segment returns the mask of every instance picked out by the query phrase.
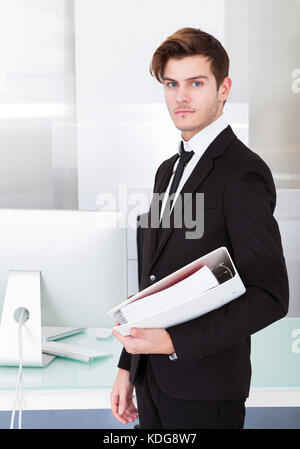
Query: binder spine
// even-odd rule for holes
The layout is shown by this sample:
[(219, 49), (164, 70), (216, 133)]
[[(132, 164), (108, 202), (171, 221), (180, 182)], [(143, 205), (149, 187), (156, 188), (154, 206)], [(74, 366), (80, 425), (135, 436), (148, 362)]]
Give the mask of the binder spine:
[(121, 311), (122, 310), (118, 310), (118, 311), (114, 313), (114, 318), (118, 323), (122, 324), (126, 324), (127, 322), (126, 318), (124, 316)]

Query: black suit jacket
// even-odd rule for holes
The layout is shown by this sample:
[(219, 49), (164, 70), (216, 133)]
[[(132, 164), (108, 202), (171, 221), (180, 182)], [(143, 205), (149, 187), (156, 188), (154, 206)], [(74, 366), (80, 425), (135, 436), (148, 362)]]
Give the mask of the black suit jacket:
[[(245, 294), (220, 308), (190, 321), (167, 328), (179, 360), (172, 362), (166, 354), (139, 355), (127, 353), (124, 347), (117, 367), (130, 370), (130, 380), (133, 384), (142, 357), (150, 357), (158, 385), (166, 393), (175, 398), (206, 400), (229, 400), (247, 398), (249, 391), (251, 375), (250, 352), (250, 335), (260, 330), (286, 315), (288, 308), (289, 289), (286, 268), (278, 225), (273, 216), (276, 200), (276, 192), (271, 172), (263, 160), (240, 141), (229, 126), (210, 144), (182, 189), (181, 193), (193, 193), (192, 204), (194, 213), (196, 192), (204, 193), (204, 235), (197, 240), (185, 238), (186, 227), (166, 229), (156, 248), (156, 229), (148, 227), (145, 231), (143, 254), (143, 267), (140, 291), (151, 284), (149, 277), (152, 273), (159, 280), (196, 259), (222, 246), (227, 247), (246, 288)], [(161, 164), (156, 173), (154, 191), (158, 193), (165, 192), (169, 182), (174, 164), (179, 156), (176, 154)], [(150, 224), (151, 207), (148, 215)]]

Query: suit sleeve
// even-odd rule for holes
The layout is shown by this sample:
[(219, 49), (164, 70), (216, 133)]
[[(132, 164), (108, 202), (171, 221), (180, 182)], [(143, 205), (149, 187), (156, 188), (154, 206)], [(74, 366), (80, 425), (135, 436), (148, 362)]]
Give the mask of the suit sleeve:
[(230, 252), (240, 276), (246, 288), (246, 292), (239, 298), (223, 306), (200, 317), (167, 329), (171, 337), (176, 352), (179, 358), (191, 358), (206, 356), (222, 350), (260, 330), (286, 315), (288, 310), (289, 290), (286, 268), (278, 225), (273, 215), (276, 201), (276, 192), (272, 176), (268, 167), (261, 158), (250, 158), (231, 175), (226, 184), (223, 200), (224, 213), (229, 240), (231, 244)]
[(131, 355), (131, 354), (127, 352), (125, 348), (123, 347), (119, 361), (117, 367), (123, 369), (130, 371)]

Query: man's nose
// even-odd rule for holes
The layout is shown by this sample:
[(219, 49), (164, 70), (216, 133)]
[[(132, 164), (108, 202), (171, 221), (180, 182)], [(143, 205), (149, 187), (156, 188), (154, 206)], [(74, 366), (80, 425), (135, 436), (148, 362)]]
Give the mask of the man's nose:
[(189, 101), (189, 96), (186, 88), (184, 87), (180, 87), (182, 88), (178, 88), (176, 97), (176, 101), (180, 104), (183, 103), (188, 103)]

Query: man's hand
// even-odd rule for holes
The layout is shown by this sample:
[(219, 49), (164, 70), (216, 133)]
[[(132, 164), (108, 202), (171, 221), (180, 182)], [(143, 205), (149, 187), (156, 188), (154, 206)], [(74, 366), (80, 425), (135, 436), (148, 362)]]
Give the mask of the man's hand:
[(129, 380), (129, 371), (123, 369), (119, 369), (118, 374), (114, 383), (110, 396), (112, 413), (115, 418), (119, 421), (124, 424), (128, 424), (128, 422), (133, 422), (138, 416), (138, 411), (133, 403), (133, 391), (134, 387)]
[(170, 336), (168, 332), (164, 329), (155, 328), (153, 329), (149, 329), (131, 328), (131, 336), (124, 336), (119, 333), (115, 330), (113, 330), (113, 334), (124, 346), (127, 352), (131, 354), (171, 354), (175, 352), (175, 350)]

